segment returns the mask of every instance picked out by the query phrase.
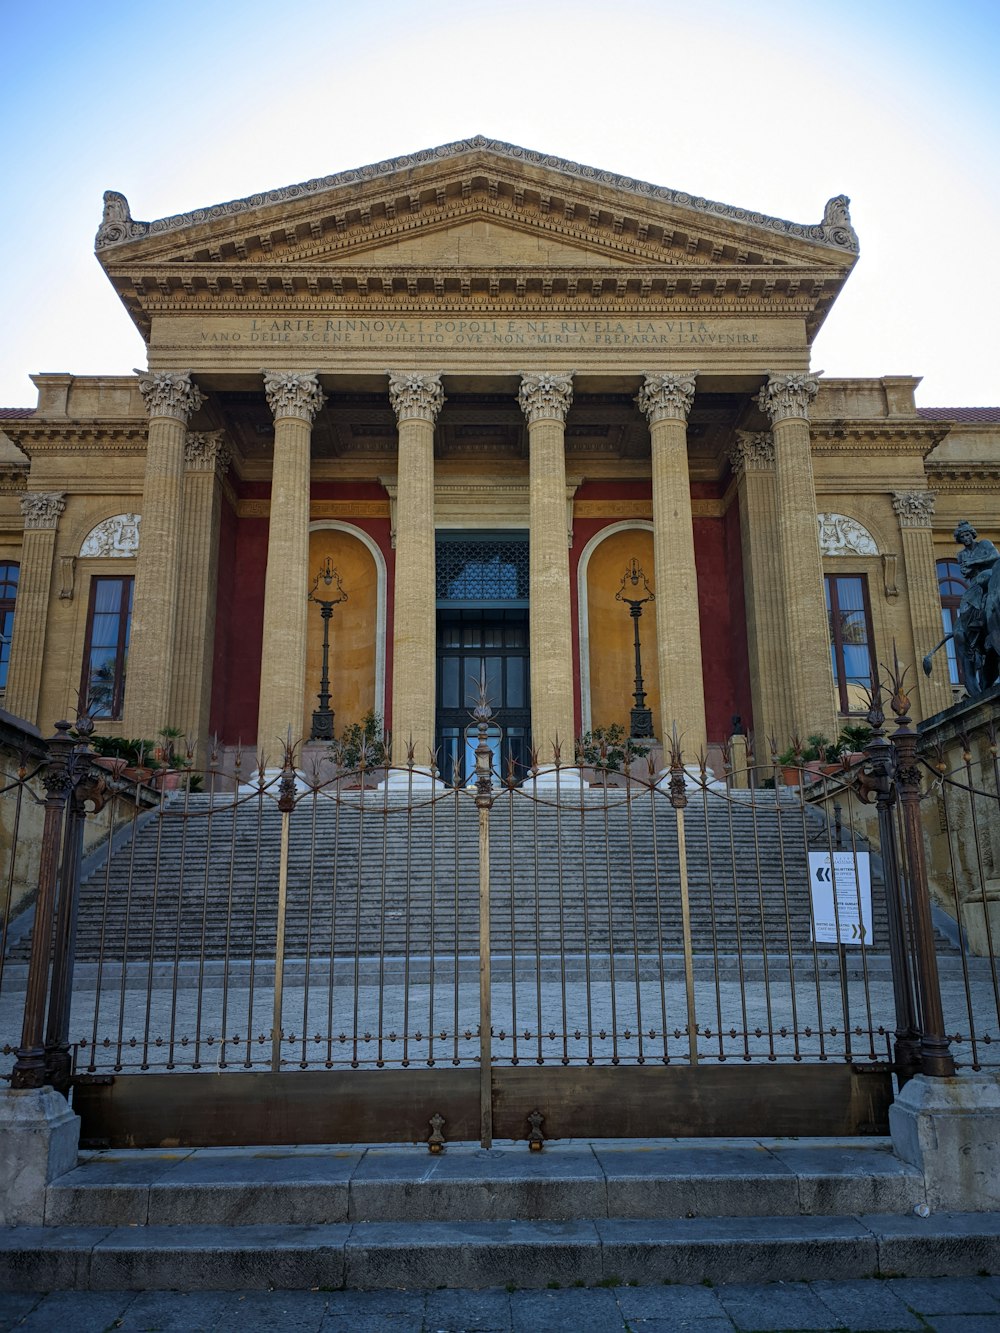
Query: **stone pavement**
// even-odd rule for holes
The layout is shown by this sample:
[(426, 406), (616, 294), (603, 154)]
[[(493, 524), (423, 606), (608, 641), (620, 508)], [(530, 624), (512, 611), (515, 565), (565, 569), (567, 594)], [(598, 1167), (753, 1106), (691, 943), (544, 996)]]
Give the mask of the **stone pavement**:
[(225, 1292), (77, 1292), (0, 1294), (0, 1333), (15, 1329), (35, 1333), (99, 1333), (114, 1329), (163, 1333), (198, 1333), (203, 1329), (245, 1333), (423, 1333), (562, 1333), (629, 1330), (633, 1333), (666, 1333), (692, 1327), (703, 1333), (727, 1333), (732, 1330), (931, 1330), (941, 1333), (1000, 1330), (1000, 1277), (831, 1281), (716, 1286), (628, 1286), (535, 1290), (325, 1291)]

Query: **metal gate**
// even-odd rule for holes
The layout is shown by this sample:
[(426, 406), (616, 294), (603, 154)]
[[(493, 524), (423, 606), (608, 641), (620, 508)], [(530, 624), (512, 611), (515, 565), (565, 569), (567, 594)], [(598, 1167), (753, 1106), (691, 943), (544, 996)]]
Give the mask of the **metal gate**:
[[(583, 787), (578, 767), (496, 771), (493, 717), (484, 701), (477, 710), (475, 781), (459, 786), (409, 764), (301, 772), (287, 753), (282, 771), (210, 760), (199, 783), (190, 768), (173, 775), (95, 768), (85, 740), (61, 732), (49, 743), (34, 933), (8, 951), (4, 984), (10, 996), (22, 981), (23, 1024), (12, 1081), (20, 1087), (52, 1082), (71, 1093), (88, 1145), (129, 1145), (419, 1141), (519, 1139), (539, 1148), (548, 1137), (885, 1133), (894, 1077), (954, 1071), (950, 1050), (964, 1017), (942, 1012), (920, 824), (921, 774), (905, 708), (888, 740), (879, 721), (864, 764), (785, 783), (775, 759), (688, 768), (676, 743), (667, 773), (617, 774), (599, 760)], [(861, 835), (872, 802), (879, 833)], [(981, 1018), (977, 1052), (992, 1039)], [(977, 992), (967, 985), (969, 1032)]]

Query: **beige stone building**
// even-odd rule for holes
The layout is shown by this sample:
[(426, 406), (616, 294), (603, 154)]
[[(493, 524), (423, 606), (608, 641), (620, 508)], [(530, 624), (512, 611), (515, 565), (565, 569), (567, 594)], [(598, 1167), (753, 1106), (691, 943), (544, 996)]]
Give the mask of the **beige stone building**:
[[(321, 672), (322, 614), (308, 594), (328, 557), (347, 596), (330, 613), (330, 693), (338, 730), (374, 709), (424, 764), (432, 748), (461, 761), (464, 729), (480, 672), (519, 759), (597, 727), (628, 723), (633, 702), (633, 622), (618, 592), (634, 559), (654, 592), (640, 619), (645, 688), (657, 737), (676, 723), (688, 754), (723, 741), (738, 718), (758, 736), (835, 735), (862, 707), (864, 689), (893, 648), (914, 663), (939, 640), (954, 590), (952, 527), (964, 516), (999, 540), (1000, 409), (916, 409), (916, 378), (827, 379), (812, 366), (811, 345), (859, 254), (845, 197), (832, 198), (816, 224), (794, 224), (482, 138), (151, 222), (134, 221), (123, 195), (106, 193), (96, 257), (148, 345), (148, 369), (131, 376), (36, 375), (37, 407), (0, 411), (0, 597), (4, 706), (44, 731), (88, 698), (104, 732), (151, 737), (166, 724), (277, 754), (282, 736), (310, 736)], [(943, 652), (930, 679), (916, 676), (916, 716), (927, 716), (952, 702), (954, 684)]]

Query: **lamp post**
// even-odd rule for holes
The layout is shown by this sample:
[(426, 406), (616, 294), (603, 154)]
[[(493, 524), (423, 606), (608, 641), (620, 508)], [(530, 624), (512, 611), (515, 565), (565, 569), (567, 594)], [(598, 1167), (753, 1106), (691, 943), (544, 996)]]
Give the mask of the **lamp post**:
[(655, 600), (655, 596), (637, 560), (633, 557), (622, 578), (621, 585), (615, 598), (627, 605), (633, 622), (635, 674), (634, 705), (630, 712), (630, 735), (636, 739), (648, 739), (653, 737), (652, 717), (651, 711), (647, 706), (642, 672), (639, 622), (644, 604)]
[[(319, 605), (323, 624), (322, 663), (318, 708), (314, 709), (310, 739), (332, 741), (334, 737), (334, 712), (330, 707), (329, 672), (329, 630), (333, 607), (348, 600), (348, 595), (343, 589), (340, 576), (333, 565), (331, 557), (326, 556), (308, 594), (308, 600)], [(317, 596), (321, 583), (329, 590), (336, 584), (336, 595), (331, 597)]]

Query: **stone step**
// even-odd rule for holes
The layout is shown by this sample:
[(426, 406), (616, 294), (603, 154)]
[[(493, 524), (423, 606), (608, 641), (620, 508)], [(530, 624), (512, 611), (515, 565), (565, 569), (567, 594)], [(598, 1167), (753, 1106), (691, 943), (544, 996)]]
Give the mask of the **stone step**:
[(668, 1218), (906, 1213), (925, 1198), (921, 1175), (894, 1156), (887, 1138), (828, 1140), (689, 1140), (557, 1142), (534, 1154), (523, 1144), (504, 1143), (488, 1151), (466, 1143), (451, 1144), (437, 1157), (421, 1146), (105, 1151), (86, 1154), (78, 1166), (47, 1189), (46, 1220), (50, 1226), (303, 1225), (356, 1222), (563, 1221), (578, 1218)]
[(927, 1219), (897, 1214), (731, 1218), (632, 1219), (608, 1218), (555, 1221), (374, 1222), (229, 1226), (18, 1227), (0, 1230), (0, 1288), (6, 1291), (107, 1290), (123, 1291), (313, 1289), (423, 1289), (439, 1275), (452, 1286), (473, 1289), (668, 1283), (705, 1284), (846, 1280), (864, 1276), (966, 1276), (1000, 1270), (1000, 1218), (995, 1214), (940, 1213)]

